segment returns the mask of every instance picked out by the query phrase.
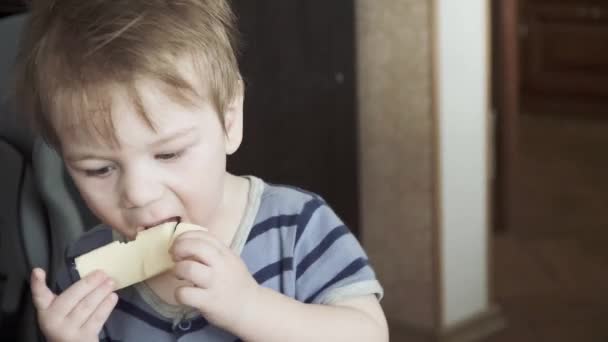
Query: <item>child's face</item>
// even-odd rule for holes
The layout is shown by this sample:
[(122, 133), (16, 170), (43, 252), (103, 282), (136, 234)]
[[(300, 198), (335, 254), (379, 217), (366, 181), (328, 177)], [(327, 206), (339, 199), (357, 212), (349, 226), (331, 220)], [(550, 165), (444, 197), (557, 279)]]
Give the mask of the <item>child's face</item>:
[(221, 122), (213, 106), (207, 102), (195, 108), (182, 105), (168, 97), (151, 81), (140, 81), (137, 85), (143, 106), (157, 128), (157, 133), (137, 114), (136, 109), (120, 88), (112, 93), (112, 111), (118, 146), (114, 147), (96, 143), (94, 139), (81, 139), (62, 137), (61, 146), (67, 168), (88, 206), (101, 220), (130, 239), (134, 238), (137, 232), (178, 216), (183, 221), (205, 226), (211, 229), (225, 197), (226, 165), (226, 155), (235, 151), (240, 144), (242, 133), (242, 97), (234, 101), (225, 115), (225, 126)]

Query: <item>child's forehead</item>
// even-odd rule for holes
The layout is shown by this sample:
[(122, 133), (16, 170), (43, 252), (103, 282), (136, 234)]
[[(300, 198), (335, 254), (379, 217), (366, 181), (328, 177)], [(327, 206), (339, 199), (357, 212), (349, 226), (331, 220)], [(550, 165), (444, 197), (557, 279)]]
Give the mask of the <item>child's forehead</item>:
[(141, 78), (129, 84), (121, 84), (117, 83), (102, 85), (98, 88), (92, 89), (85, 89), (79, 94), (72, 94), (72, 99), (64, 99), (64, 107), (58, 110), (58, 120), (54, 123), (60, 140), (79, 144), (109, 147), (117, 147), (119, 143), (119, 136), (129, 136), (131, 130), (147, 130), (153, 133), (157, 133), (170, 120), (181, 113), (192, 113), (201, 108), (207, 107), (208, 99), (192, 88), (178, 87), (150, 78)]
[[(191, 110), (205, 103), (207, 97), (194, 87), (187, 85), (176, 86), (167, 84), (157, 80), (145, 78), (134, 81), (132, 85), (116, 85), (107, 90), (107, 105), (102, 108), (109, 108), (113, 117), (120, 117), (122, 113), (130, 113), (135, 112), (153, 121), (161, 119), (165, 112), (176, 110)], [(93, 111), (97, 111), (101, 108), (92, 108)]]

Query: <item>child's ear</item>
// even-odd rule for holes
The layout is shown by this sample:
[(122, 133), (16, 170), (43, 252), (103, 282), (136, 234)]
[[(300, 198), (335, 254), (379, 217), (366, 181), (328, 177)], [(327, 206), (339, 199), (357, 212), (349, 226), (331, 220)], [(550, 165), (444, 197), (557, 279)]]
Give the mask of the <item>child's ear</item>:
[(225, 142), (226, 154), (231, 155), (237, 151), (242, 141), (243, 135), (243, 113), (244, 89), (243, 82), (239, 80), (238, 88), (236, 94), (230, 103), (224, 115)]

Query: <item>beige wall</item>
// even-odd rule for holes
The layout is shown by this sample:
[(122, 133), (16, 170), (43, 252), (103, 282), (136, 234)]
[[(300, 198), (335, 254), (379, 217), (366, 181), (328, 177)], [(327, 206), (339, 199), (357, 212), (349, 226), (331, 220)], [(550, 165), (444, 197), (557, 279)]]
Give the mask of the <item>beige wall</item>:
[(432, 84), (431, 0), (357, 0), (358, 71), (359, 87), (360, 145), (362, 231), (363, 243), (386, 291), (382, 304), (390, 320), (428, 329), (436, 328), (438, 319), (438, 281), (435, 277), (436, 245), (435, 190), (435, 133), (432, 103)]

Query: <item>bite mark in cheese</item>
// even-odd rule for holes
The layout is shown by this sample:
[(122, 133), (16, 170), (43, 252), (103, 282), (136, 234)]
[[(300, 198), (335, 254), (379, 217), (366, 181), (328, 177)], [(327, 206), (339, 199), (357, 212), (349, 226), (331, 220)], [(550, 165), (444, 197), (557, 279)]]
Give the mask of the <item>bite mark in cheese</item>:
[(148, 279), (172, 268), (174, 264), (168, 250), (177, 236), (188, 231), (205, 229), (194, 224), (180, 223), (175, 227), (176, 222), (168, 222), (139, 233), (134, 241), (128, 242), (115, 241), (76, 258), (75, 262), (76, 268), (81, 278), (96, 270), (101, 270), (115, 281), (115, 289), (120, 289)]

